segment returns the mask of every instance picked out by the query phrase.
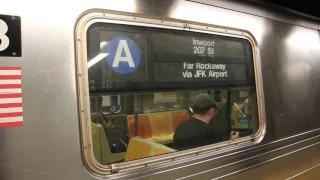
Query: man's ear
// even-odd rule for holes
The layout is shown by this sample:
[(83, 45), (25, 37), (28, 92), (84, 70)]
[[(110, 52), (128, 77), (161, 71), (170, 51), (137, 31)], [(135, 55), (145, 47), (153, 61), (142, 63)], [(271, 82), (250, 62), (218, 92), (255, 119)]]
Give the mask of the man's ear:
[(211, 116), (214, 115), (215, 111), (214, 108), (211, 108), (209, 111), (209, 112)]

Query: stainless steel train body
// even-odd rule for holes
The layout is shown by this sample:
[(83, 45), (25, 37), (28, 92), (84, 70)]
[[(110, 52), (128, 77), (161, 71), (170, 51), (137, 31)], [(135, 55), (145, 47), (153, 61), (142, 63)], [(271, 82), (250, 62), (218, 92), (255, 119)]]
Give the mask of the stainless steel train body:
[[(319, 19), (277, 9), (249, 1), (196, 0), (192, 1), (172, 0), (95, 0), (78, 2), (56, 1), (2, 1), (0, 8), (0, 15), (17, 16), (21, 18), (21, 42), (21, 56), (10, 55), (0, 57), (0, 67), (21, 67), (23, 126), (0, 128), (0, 179), (7, 180), (64, 179), (68, 180), (121, 179), (280, 179), (295, 178), (299, 179), (316, 178), (316, 174), (320, 172), (320, 148), (319, 144), (320, 134), (320, 80), (320, 52), (319, 33), (320, 23)], [(89, 101), (88, 76), (86, 72), (87, 44), (86, 35), (89, 25), (95, 23), (110, 23), (162, 28), (168, 27), (180, 31), (195, 31), (199, 33), (211, 32), (234, 37), (244, 36), (251, 43), (254, 60), (254, 69), (259, 119), (259, 128), (256, 134), (225, 143), (220, 146), (202, 148), (185, 152), (177, 152), (146, 158), (141, 160), (101, 165), (94, 159), (88, 117)]]

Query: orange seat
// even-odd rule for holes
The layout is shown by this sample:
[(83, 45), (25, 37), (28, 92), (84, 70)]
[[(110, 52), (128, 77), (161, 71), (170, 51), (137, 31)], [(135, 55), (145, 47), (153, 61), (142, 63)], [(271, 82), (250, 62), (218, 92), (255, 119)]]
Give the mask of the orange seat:
[[(149, 119), (149, 116), (146, 114), (139, 114), (138, 117), (138, 136), (142, 138), (143, 139), (148, 139), (152, 137), (151, 127)], [(129, 115), (128, 117), (127, 115), (128, 123), (129, 128), (128, 126), (129, 135), (131, 136), (135, 136), (135, 131), (136, 133), (135, 126), (135, 119), (134, 115)]]
[[(142, 139), (152, 142), (165, 143), (163, 144), (169, 143), (173, 141), (173, 135), (175, 130), (180, 123), (188, 119), (189, 115), (188, 111), (184, 110), (181, 111), (165, 112), (152, 113), (148, 114), (139, 114), (138, 116), (138, 120), (139, 124), (138, 125), (139, 131), (138, 136)], [(127, 115), (128, 125), (128, 133), (131, 137), (135, 136), (135, 124), (134, 115), (129, 115), (128, 117)]]
[(176, 111), (172, 112), (172, 119), (173, 127), (174, 131), (175, 131), (179, 124), (188, 119), (189, 119), (189, 113), (185, 110), (181, 111)]

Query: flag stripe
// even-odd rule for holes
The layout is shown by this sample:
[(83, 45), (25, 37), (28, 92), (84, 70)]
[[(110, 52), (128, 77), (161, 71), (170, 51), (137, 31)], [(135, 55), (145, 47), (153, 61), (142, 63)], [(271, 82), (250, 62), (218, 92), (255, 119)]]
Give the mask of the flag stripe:
[(18, 88), (14, 89), (0, 89), (0, 94), (16, 93), (21, 93), (22, 92), (20, 87), (20, 89)]
[(22, 107), (16, 107), (12, 108), (0, 108), (0, 113), (9, 113), (22, 112)]
[(15, 88), (21, 88), (21, 84), (0, 84), (0, 89), (4, 89)]
[(22, 121), (23, 120), (22, 116), (18, 116), (16, 117), (2, 118), (0, 118), (0, 123), (13, 122)]
[(9, 108), (18, 107), (22, 107), (22, 103), (7, 103), (5, 104), (0, 104), (0, 108)]
[(0, 70), (0, 75), (21, 75), (21, 71), (19, 70)]
[(21, 70), (21, 67), (0, 67), (0, 70)]
[(15, 103), (22, 103), (22, 98), (0, 98), (0, 104)]
[(23, 121), (18, 121), (16, 122), (11, 122), (1, 123), (0, 121), (0, 128), (10, 127), (19, 126), (23, 126)]
[(2, 93), (4, 94), (0, 94), (0, 98), (18, 98), (22, 97), (22, 93)]
[(0, 113), (0, 118), (15, 117), (21, 116), (24, 114), (21, 112), (14, 112), (12, 113)]
[(0, 75), (0, 80), (17, 80), (21, 79), (21, 75)]
[(4, 80), (0, 79), (0, 84), (21, 84), (21, 79), (13, 80)]
[(0, 128), (16, 126), (22, 126), (23, 124), (23, 111), (22, 105), (21, 72), (21, 68), (19, 67), (0, 67)]

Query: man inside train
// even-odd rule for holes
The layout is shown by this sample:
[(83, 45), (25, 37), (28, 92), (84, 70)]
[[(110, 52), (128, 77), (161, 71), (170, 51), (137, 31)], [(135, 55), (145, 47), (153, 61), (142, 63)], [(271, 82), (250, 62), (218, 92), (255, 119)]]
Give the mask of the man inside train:
[(92, 96), (91, 98), (90, 96), (90, 100), (91, 116), (91, 120), (93, 123), (97, 123), (102, 125), (105, 128), (103, 129), (108, 129), (110, 127), (110, 123), (112, 122), (108, 121), (108, 117), (103, 113), (102, 108), (102, 102), (103, 100), (101, 96)]
[[(213, 119), (217, 111), (220, 107), (216, 102), (213, 97), (205, 93), (203, 93), (196, 96), (194, 100), (192, 108), (193, 110), (193, 117), (185, 121), (178, 126), (174, 134), (173, 138), (174, 142), (173, 144), (173, 148), (179, 150), (184, 150), (198, 147), (211, 144), (216, 143), (223, 141), (223, 136), (211, 126), (209, 124)], [(231, 133), (231, 139), (235, 139), (239, 137), (239, 132)]]

